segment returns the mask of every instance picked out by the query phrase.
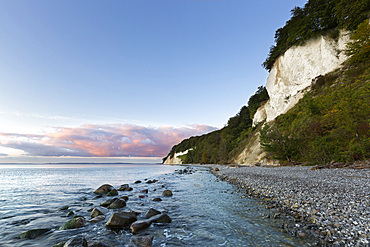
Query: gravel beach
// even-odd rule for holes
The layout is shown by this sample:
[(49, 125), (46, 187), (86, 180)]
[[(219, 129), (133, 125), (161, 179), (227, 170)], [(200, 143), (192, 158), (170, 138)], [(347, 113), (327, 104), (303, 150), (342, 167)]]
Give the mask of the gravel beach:
[(221, 179), (237, 185), (245, 196), (251, 196), (259, 198), (272, 213), (266, 217), (282, 218), (286, 222), (282, 226), (282, 230), (303, 238), (310, 237), (317, 239), (316, 245), (323, 246), (370, 246), (370, 169), (329, 169), (313, 170), (309, 167), (240, 167), (220, 166), (214, 165), (211, 169), (215, 175)]

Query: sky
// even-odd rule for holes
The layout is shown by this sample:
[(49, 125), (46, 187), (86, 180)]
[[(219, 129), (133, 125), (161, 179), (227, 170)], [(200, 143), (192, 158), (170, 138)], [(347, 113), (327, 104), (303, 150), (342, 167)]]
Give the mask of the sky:
[(235, 115), (261, 85), (265, 85), (268, 74), (261, 66), (274, 42), (275, 30), (283, 26), (290, 17), (290, 10), (295, 6), (303, 6), (306, 1), (298, 0), (262, 0), (258, 1), (238, 0), (122, 0), (118, 1), (70, 0), (0, 0), (0, 162), (86, 161), (97, 160), (144, 162), (157, 162), (169, 152), (172, 146), (191, 136), (204, 134), (223, 127), (229, 118)]

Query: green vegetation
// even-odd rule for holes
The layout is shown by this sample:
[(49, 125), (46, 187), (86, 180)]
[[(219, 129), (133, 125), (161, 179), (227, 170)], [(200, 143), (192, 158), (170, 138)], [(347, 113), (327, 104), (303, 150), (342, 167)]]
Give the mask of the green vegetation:
[(287, 113), (278, 117), (274, 122), (264, 126), (260, 132), (261, 144), (265, 151), (273, 158), (286, 161), (324, 163), (332, 161), (350, 161), (370, 159), (370, 68), (369, 63), (370, 59), (370, 27), (369, 22), (365, 20), (351, 36), (353, 42), (347, 45), (347, 54), (351, 56), (343, 68), (318, 79), (311, 92), (305, 95), (294, 108)]
[(291, 47), (295, 45), (303, 45), (306, 40), (307, 40), (325, 33), (331, 31), (334, 36), (338, 33), (338, 29), (354, 30), (360, 23), (369, 18), (370, 6), (370, 0), (309, 0), (303, 8), (295, 7), (291, 12), (292, 16), (290, 20), (286, 22), (285, 26), (277, 30), (275, 34), (275, 45), (271, 47), (268, 57), (262, 65), (266, 69), (270, 71), (274, 63), (278, 57)]
[(253, 96), (248, 100), (248, 106), (243, 106), (237, 115), (229, 119), (227, 125), (222, 129), (200, 136), (194, 137), (184, 140), (179, 144), (173, 147), (169, 155), (162, 160), (165, 160), (169, 156), (173, 157), (175, 153), (183, 152), (192, 148), (187, 154), (180, 157), (184, 163), (189, 164), (201, 163), (202, 164), (225, 164), (229, 163), (232, 157), (232, 153), (239, 147), (241, 143), (245, 141), (253, 130), (252, 123), (253, 116), (256, 111), (261, 105), (264, 102), (269, 98), (265, 87), (261, 86)]

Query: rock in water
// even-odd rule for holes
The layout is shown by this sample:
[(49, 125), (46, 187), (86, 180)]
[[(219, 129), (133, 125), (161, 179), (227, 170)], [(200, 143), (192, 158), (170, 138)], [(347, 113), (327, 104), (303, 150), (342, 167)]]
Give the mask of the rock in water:
[(130, 226), (129, 225), (137, 220), (136, 215), (135, 215), (132, 213), (126, 212), (122, 212), (124, 213), (114, 213), (110, 218), (106, 224), (107, 227), (113, 229), (120, 229), (126, 227)]
[(105, 207), (107, 207), (113, 203), (117, 198), (113, 198), (115, 199), (109, 199), (100, 204), (100, 206)]
[(124, 191), (129, 188), (130, 188), (129, 185), (130, 184), (123, 184), (123, 186), (122, 184), (118, 190), (119, 191)]
[[(94, 191), (95, 194), (102, 195), (107, 194), (113, 190), (115, 190), (116, 192), (116, 190), (113, 186), (108, 184), (104, 184)], [(118, 192), (117, 193), (118, 195)]]
[(171, 197), (173, 195), (172, 191), (168, 190), (164, 190), (166, 191), (163, 191), (162, 196), (167, 197)]
[(149, 236), (135, 236), (131, 237), (129, 244), (129, 247), (150, 247), (152, 246), (153, 236), (147, 235)]
[(158, 202), (163, 200), (160, 198), (155, 198), (152, 200)]
[(135, 234), (144, 229), (148, 228), (151, 224), (151, 222), (149, 221), (137, 221), (135, 222), (130, 225), (130, 229), (131, 233)]
[(76, 238), (72, 238), (65, 243), (63, 247), (88, 247), (88, 245), (86, 239), (83, 237), (74, 237)]
[(49, 231), (51, 230), (49, 229), (35, 229), (31, 230), (22, 233), (18, 236), (22, 239), (32, 239), (36, 238)]
[(101, 211), (96, 208), (94, 208), (91, 213), (91, 218), (94, 218), (100, 215), (104, 215)]
[(150, 221), (152, 223), (171, 223), (172, 221), (172, 220), (168, 215), (163, 213), (163, 214), (156, 215), (148, 219), (150, 220), (147, 221)]
[(85, 226), (85, 221), (84, 217), (79, 216), (75, 216), (74, 218), (68, 221), (62, 226), (61, 225), (60, 230), (64, 230), (71, 229), (80, 228), (84, 226)]
[(104, 215), (101, 215), (97, 216), (89, 220), (88, 222), (95, 223), (105, 220), (105, 216)]
[(110, 192), (108, 192), (107, 196), (117, 196), (118, 195), (118, 191), (115, 189), (111, 190)]
[(155, 209), (151, 208), (146, 212), (145, 217), (146, 219), (147, 217), (147, 219), (159, 214), (161, 214), (161, 212)]
[(93, 241), (95, 242), (88, 243), (88, 247), (112, 247), (115, 245), (110, 244), (110, 243), (98, 241)]
[(126, 206), (126, 202), (125, 201), (120, 199), (116, 199), (113, 203), (108, 206), (108, 209), (117, 209), (122, 208)]

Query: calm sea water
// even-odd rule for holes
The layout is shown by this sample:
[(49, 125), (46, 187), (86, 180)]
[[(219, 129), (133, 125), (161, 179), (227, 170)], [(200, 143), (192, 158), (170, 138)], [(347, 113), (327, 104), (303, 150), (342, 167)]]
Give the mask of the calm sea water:
[[(129, 199), (123, 211), (134, 210), (144, 212), (152, 208), (168, 213), (172, 219), (172, 223), (164, 225), (153, 225), (142, 233), (154, 236), (153, 246), (308, 246), (309, 244), (281, 232), (280, 227), (281, 221), (268, 219), (264, 215), (268, 213), (264, 207), (252, 199), (241, 197), (231, 185), (216, 179), (206, 168), (196, 167), (194, 174), (184, 175), (174, 171), (185, 167), (151, 164), (87, 164), (49, 165), (44, 164), (20, 165), (3, 165), (0, 168), (0, 246), (50, 246), (75, 236), (84, 236), (88, 241), (99, 240), (108, 241), (116, 246), (126, 246), (132, 235), (127, 231), (113, 232), (105, 227), (105, 221), (97, 223), (88, 223), (85, 227), (71, 230), (58, 230), (60, 226), (70, 219), (67, 215), (69, 210), (90, 219), (89, 208), (98, 207), (105, 198), (96, 198), (92, 192), (102, 184), (108, 183), (118, 188), (121, 184), (128, 183), (135, 189), (131, 192), (120, 192), (120, 195), (128, 195)], [(50, 228), (51, 231), (37, 239), (29, 240), (19, 239), (19, 234), (25, 231), (38, 228)], [(163, 202), (152, 202), (153, 197), (160, 197), (163, 189), (171, 189), (174, 194), (172, 198), (162, 198)], [(149, 189), (147, 196), (143, 198), (137, 198), (142, 189)], [(149, 184), (145, 183), (145, 179), (159, 179), (157, 183)], [(101, 208), (108, 218), (114, 211)], [(68, 212), (59, 210), (62, 206), (69, 206)], [(134, 184), (135, 180), (142, 180), (144, 183)]]

